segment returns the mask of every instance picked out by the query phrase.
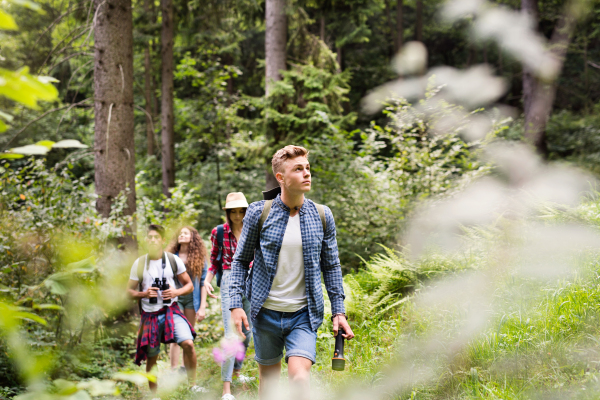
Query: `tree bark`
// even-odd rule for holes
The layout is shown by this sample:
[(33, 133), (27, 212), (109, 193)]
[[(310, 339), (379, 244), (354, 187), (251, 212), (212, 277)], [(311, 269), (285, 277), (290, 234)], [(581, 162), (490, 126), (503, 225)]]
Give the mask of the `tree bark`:
[(342, 47), (337, 47), (336, 52), (336, 59), (338, 66), (338, 72), (342, 72), (343, 68), (342, 67), (342, 60), (343, 62), (342, 55)]
[[(144, 51), (145, 83), (145, 108), (147, 116), (146, 117), (150, 116), (150, 120), (146, 122), (147, 146), (147, 155), (150, 156), (154, 155), (155, 151), (155, 142), (153, 126), (153, 121), (156, 114), (152, 97), (153, 88), (152, 87), (152, 74), (151, 51), (151, 46), (149, 41)], [(150, 0), (144, 0), (144, 10), (146, 15), (150, 16)]]
[(398, 52), (403, 44), (403, 0), (397, 0), (396, 19), (396, 24), (395, 47), (395, 51)]
[[(287, 21), (285, 12), (286, 8), (286, 0), (266, 0), (266, 31), (265, 36), (266, 70), (266, 77), (265, 81), (266, 87), (266, 96), (268, 99), (273, 83), (281, 80), (282, 78), (280, 71), (285, 70), (286, 66), (287, 25)], [(278, 183), (268, 167), (266, 173), (266, 189), (277, 187)], [(279, 132), (275, 131), (272, 136), (274, 146), (278, 146)]]
[[(547, 157), (548, 153), (546, 139), (546, 125), (551, 113), (556, 94), (558, 75), (543, 82), (534, 77), (529, 83), (534, 88), (528, 87), (528, 93), (526, 98), (525, 77), (524, 82), (525, 133), (525, 139), (534, 146), (540, 154)], [(577, 8), (573, 7), (572, 3), (568, 1), (565, 13), (559, 20), (555, 27), (548, 47), (557, 62), (556, 71), (562, 71), (567, 52), (579, 14)], [(537, 0), (522, 0), (522, 7), (525, 12), (538, 11), (532, 7), (537, 5)]]
[(162, 186), (163, 194), (168, 197), (172, 196), (169, 189), (175, 186), (175, 167), (174, 138), (173, 73), (173, 41), (174, 35), (173, 12), (173, 0), (161, 0), (162, 18), (161, 45), (162, 68), (161, 75), (162, 80), (161, 111), (162, 160)]
[[(522, 75), (523, 95), (523, 105), (525, 124), (525, 137), (531, 139), (533, 134), (532, 129), (535, 129), (533, 121), (534, 117), (532, 113), (535, 93), (538, 89), (538, 82), (533, 72), (528, 68), (524, 66)], [(537, 0), (522, 0), (521, 3), (522, 11), (528, 14), (534, 22), (534, 24), (537, 28), (538, 20), (538, 5)], [(545, 153), (543, 142), (545, 142), (545, 138), (543, 136), (533, 140), (535, 146), (543, 153)]]
[(320, 37), (321, 41), (325, 42), (325, 17), (322, 15), (320, 18)]
[(287, 21), (285, 12), (286, 4), (286, 0), (266, 0), (266, 35), (265, 40), (266, 62), (266, 95), (268, 96), (272, 83), (281, 80), (280, 70), (286, 70), (286, 56), (287, 34)]
[(391, 49), (391, 51), (392, 55), (393, 55), (395, 48), (395, 31), (393, 28), (392, 24), (391, 13), (390, 0), (385, 0), (385, 5), (386, 21), (387, 23), (390, 36), (391, 42), (387, 47)]
[(423, 40), (423, 0), (416, 0), (416, 17), (415, 36), (415, 40), (418, 41), (422, 42)]
[[(95, 53), (94, 58), (95, 124), (95, 189), (98, 196), (96, 206), (99, 213), (105, 217), (109, 217), (114, 199), (128, 189), (126, 207), (122, 213), (126, 215), (134, 215), (136, 208), (135, 180), (134, 115), (133, 92), (133, 29), (131, 0), (93, 0), (96, 11), (96, 24), (94, 30)], [(136, 248), (136, 242), (131, 229), (128, 236), (121, 241), (127, 248)]]

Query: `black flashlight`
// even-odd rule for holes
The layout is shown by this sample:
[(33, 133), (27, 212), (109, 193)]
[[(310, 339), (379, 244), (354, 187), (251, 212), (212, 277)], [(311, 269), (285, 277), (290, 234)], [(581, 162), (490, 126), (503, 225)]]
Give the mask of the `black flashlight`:
[(345, 367), (344, 350), (344, 339), (343, 334), (346, 332), (341, 328), (339, 328), (337, 336), (335, 338), (335, 342), (334, 355), (332, 359), (332, 369), (335, 371), (344, 371)]

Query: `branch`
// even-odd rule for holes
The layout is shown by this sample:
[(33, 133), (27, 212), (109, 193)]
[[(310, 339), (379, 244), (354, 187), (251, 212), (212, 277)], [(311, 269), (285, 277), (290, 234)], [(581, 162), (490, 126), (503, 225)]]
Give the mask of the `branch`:
[[(81, 29), (81, 26), (78, 26), (78, 27), (70, 31), (60, 42), (56, 44), (48, 54), (44, 61), (41, 65), (39, 69), (40, 72), (42, 69), (54, 54), (54, 53), (58, 47), (70, 37), (75, 32)], [(85, 32), (85, 30), (90, 28), (86, 26), (83, 32)], [(61, 52), (64, 51), (64, 47), (61, 51)]]
[(63, 18), (71, 13), (83, 8), (83, 5), (80, 5), (79, 7), (69, 10), (58, 17), (41, 33), (35, 43), (36, 46), (41, 39), (49, 30), (53, 28), (55, 24), (59, 23), (62, 19)]
[(153, 126), (152, 116), (144, 109), (140, 106), (139, 105), (135, 105), (135, 107), (142, 111), (146, 114), (147, 118), (150, 123), (153, 134), (155, 133), (154, 124)]
[[(4, 146), (2, 150), (2, 152), (6, 151), (9, 145), (24, 131), (31, 125), (36, 122), (42, 119), (48, 115), (52, 113), (73, 106), (71, 105), (66, 105), (64, 106), (55, 108), (47, 111), (40, 116), (36, 118), (28, 123), (17, 132)], [(90, 99), (86, 99), (81, 102), (75, 104), (75, 105), (80, 104)]]
[(87, 55), (93, 57), (94, 55), (93, 53), (89, 53), (84, 51), (83, 52), (75, 53), (63, 59), (59, 62), (54, 65), (48, 70), (48, 74), (56, 67), (62, 63), (74, 57), (81, 55)]
[(600, 64), (593, 62), (589, 60), (587, 62), (588, 66), (589, 65), (593, 67), (593, 68), (600, 69)]
[(57, 127), (56, 134), (58, 134), (59, 129), (62, 122), (66, 114), (74, 107), (88, 100), (90, 100), (90, 98), (89, 98), (82, 100), (83, 101), (77, 103), (71, 104), (61, 117), (61, 118)]

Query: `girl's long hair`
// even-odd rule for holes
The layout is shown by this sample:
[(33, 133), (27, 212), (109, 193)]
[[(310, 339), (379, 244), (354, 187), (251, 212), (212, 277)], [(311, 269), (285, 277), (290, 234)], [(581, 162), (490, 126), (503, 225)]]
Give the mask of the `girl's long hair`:
[(195, 228), (188, 226), (182, 226), (177, 232), (177, 233), (167, 249), (168, 252), (175, 253), (179, 252), (181, 246), (178, 240), (178, 238), (184, 228), (189, 230), (191, 234), (191, 238), (188, 249), (186, 268), (191, 278), (201, 277), (205, 261), (208, 261), (206, 247), (198, 232)]

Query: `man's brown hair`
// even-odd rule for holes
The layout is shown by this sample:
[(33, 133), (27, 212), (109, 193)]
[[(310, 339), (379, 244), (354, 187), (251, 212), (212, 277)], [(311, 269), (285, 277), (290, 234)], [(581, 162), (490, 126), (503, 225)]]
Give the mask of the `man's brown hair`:
[(272, 159), (272, 171), (275, 176), (278, 172), (282, 172), (284, 163), (289, 159), (299, 157), (308, 157), (309, 151), (303, 147), (293, 145), (289, 145), (277, 151), (274, 155)]

